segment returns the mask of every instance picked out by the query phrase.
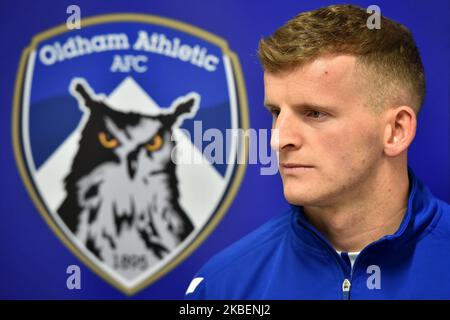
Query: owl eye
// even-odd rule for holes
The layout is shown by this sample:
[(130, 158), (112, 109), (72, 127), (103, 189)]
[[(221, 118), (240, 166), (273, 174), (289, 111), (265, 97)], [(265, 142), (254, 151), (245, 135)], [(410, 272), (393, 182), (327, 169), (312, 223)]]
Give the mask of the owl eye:
[(145, 145), (145, 147), (148, 151), (153, 152), (158, 150), (162, 147), (163, 143), (163, 139), (160, 134), (156, 134), (150, 141), (150, 142)]
[(108, 149), (112, 149), (116, 148), (119, 144), (118, 140), (114, 138), (110, 135), (103, 131), (100, 131), (98, 135), (99, 142), (100, 142), (102, 146)]

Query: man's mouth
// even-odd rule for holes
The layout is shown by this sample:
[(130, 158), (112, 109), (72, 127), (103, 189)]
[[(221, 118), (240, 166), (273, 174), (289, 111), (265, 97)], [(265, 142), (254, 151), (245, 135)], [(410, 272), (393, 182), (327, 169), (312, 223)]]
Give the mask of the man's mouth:
[(280, 169), (285, 173), (296, 173), (305, 172), (309, 171), (315, 167), (313, 166), (308, 164), (304, 164), (296, 163), (284, 162), (286, 163), (280, 163)]
[(312, 168), (313, 166), (311, 165), (298, 163), (288, 162), (284, 162), (280, 165), (284, 168), (303, 168), (301, 167), (308, 168)]

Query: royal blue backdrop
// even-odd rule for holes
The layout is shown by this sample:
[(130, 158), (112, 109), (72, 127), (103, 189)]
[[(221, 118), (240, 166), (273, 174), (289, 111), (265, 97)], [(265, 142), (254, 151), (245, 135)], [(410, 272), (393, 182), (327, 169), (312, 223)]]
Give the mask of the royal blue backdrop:
[[(80, 6), (82, 17), (108, 13), (120, 13), (127, 12), (152, 14), (179, 20), (209, 31), (227, 40), (231, 49), (237, 53), (241, 63), (247, 91), (251, 128), (269, 128), (272, 119), (263, 107), (263, 87), (262, 72), (257, 60), (256, 51), (258, 41), (261, 37), (269, 34), (297, 13), (342, 1), (246, 0), (202, 0), (94, 1), (32, 1), (16, 0), (0, 2), (0, 28), (2, 48), (0, 58), (0, 218), (0, 298), (61, 299), (121, 299), (128, 298), (82, 264), (62, 243), (50, 229), (35, 208), (26, 191), (18, 172), (13, 154), (11, 129), (12, 105), (15, 78), (21, 53), (35, 34), (65, 22), (67, 5), (76, 4)], [(346, 1), (366, 7), (374, 3), (381, 7), (382, 13), (408, 26), (415, 36), (425, 65), (427, 81), (427, 94), (424, 108), (420, 115), (418, 133), (410, 151), (410, 165), (435, 194), (446, 201), (450, 201), (449, 150), (449, 100), (450, 10), (450, 2), (446, 0), (408, 1)], [(192, 277), (205, 261), (222, 249), (288, 207), (282, 195), (282, 186), (279, 176), (261, 176), (258, 165), (249, 165), (238, 194), (223, 220), (214, 231), (192, 255), (162, 278), (129, 299), (178, 299), (182, 297)], [(80, 264), (82, 275), (82, 289), (69, 291), (66, 287), (66, 267), (72, 264)]]

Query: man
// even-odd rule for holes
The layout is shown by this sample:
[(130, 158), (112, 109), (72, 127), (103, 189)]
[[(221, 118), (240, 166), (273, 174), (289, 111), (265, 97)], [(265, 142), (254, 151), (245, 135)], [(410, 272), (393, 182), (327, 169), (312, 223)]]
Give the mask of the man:
[(415, 135), (417, 115), (423, 102), (425, 91), (424, 71), (418, 50), (410, 32), (403, 26), (385, 17), (381, 18), (381, 29), (368, 29), (367, 24), (368, 15), (364, 9), (349, 5), (336, 5), (300, 14), (259, 44), (259, 55), (264, 71), (266, 106), (273, 115), (273, 127), (279, 133), (272, 136), (272, 147), (279, 152), (279, 165), (286, 199), (292, 206), (290, 211), (270, 221), (210, 260), (198, 273), (188, 289), (186, 299), (405, 299), (450, 298), (450, 207), (433, 196), (407, 166), (407, 151)]

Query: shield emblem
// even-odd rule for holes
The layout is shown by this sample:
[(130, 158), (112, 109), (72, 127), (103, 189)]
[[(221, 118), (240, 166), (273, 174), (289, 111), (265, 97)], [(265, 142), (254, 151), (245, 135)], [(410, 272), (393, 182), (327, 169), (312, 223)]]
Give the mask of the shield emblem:
[(208, 32), (180, 22), (156, 16), (129, 14), (114, 14), (83, 19), (81, 29), (69, 30), (63, 25), (37, 35), (23, 53), (17, 74), (14, 103), (13, 132), (16, 159), (21, 176), (34, 203), (51, 228), (70, 250), (99, 275), (126, 294), (133, 294), (154, 282), (190, 255), (214, 228), (223, 216), (233, 199), (241, 182), (245, 169), (246, 152), (241, 135), (229, 134), (230, 130), (246, 130), (248, 126), (246, 94), (238, 60), (225, 41)]

